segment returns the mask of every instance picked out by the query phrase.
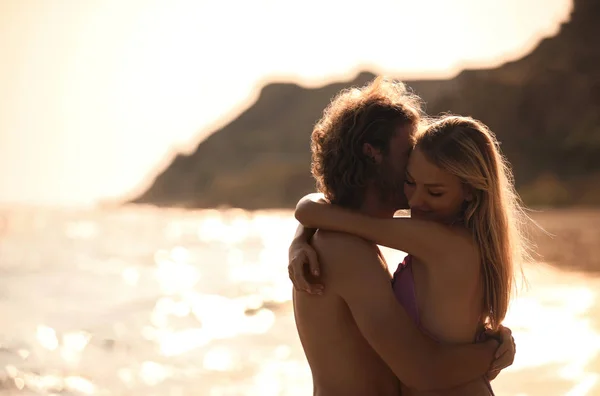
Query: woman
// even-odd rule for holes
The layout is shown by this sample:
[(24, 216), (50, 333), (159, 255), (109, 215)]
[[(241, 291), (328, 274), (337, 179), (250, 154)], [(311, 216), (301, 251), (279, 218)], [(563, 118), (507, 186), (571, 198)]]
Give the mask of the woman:
[[(486, 328), (497, 330), (506, 314), (514, 281), (514, 268), (527, 257), (527, 244), (522, 231), (527, 218), (515, 192), (509, 167), (501, 155), (496, 138), (485, 125), (468, 117), (446, 116), (430, 124), (415, 136), (414, 147), (408, 163), (404, 189), (411, 211), (411, 218), (381, 219), (367, 216), (306, 197), (297, 204), (295, 216), (304, 226), (351, 233), (381, 245), (407, 252), (407, 256), (394, 275), (392, 283), (396, 296), (422, 330), (442, 342), (463, 343), (478, 341)], [(493, 394), (487, 378), (450, 391), (441, 394), (473, 395)], [(415, 390), (403, 387), (402, 395), (424, 394)]]

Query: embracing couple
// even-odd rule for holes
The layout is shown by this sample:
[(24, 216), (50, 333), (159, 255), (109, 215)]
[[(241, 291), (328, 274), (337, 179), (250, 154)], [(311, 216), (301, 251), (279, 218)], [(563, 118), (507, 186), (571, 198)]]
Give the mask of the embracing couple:
[[(295, 214), (300, 224), (290, 248), (289, 273), (295, 287), (293, 298), (297, 329), (312, 373), (315, 396), (383, 395), (494, 395), (490, 382), (504, 368), (512, 364), (516, 351), (510, 329), (500, 326), (508, 309), (515, 270), (525, 258), (528, 246), (521, 230), (526, 218), (513, 185), (511, 173), (494, 135), (484, 124), (469, 117), (445, 116), (434, 119), (424, 117), (419, 97), (409, 92), (402, 83), (379, 78), (363, 87), (344, 90), (335, 97), (312, 132), (312, 172), (321, 193), (308, 195), (299, 201)], [(397, 268), (389, 268), (377, 244), (402, 251), (408, 255)], [(411, 209), (411, 217), (393, 217), (399, 209)]]

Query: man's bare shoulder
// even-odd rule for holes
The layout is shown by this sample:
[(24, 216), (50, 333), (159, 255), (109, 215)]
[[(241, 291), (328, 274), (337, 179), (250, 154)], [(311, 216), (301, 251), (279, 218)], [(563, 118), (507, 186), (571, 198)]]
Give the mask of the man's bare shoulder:
[(376, 248), (373, 243), (357, 236), (346, 233), (322, 230), (318, 230), (313, 237), (311, 241), (312, 246), (316, 249), (319, 254), (323, 254), (329, 257), (352, 257), (355, 253), (365, 254), (376, 257)]
[(322, 271), (327, 283), (335, 282), (336, 283), (353, 278), (358, 278), (366, 276), (379, 276), (378, 273), (388, 274), (387, 269), (379, 258), (376, 245), (366, 240), (356, 236), (344, 233), (319, 230), (312, 239), (312, 245), (315, 249), (319, 257), (319, 261), (322, 265)]

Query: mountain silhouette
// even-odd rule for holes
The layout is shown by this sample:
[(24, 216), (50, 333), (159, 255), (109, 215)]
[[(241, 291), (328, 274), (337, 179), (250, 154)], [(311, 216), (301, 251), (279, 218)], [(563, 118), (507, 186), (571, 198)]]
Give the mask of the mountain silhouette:
[[(595, 42), (600, 36), (600, 0), (575, 0), (570, 21), (562, 25), (557, 36), (543, 40), (528, 56), (495, 68), (463, 71), (453, 79), (404, 81), (427, 102), (427, 113), (451, 112), (480, 119), (494, 131), (502, 143), (502, 150), (513, 166), (517, 186), (526, 203), (536, 205), (600, 204), (600, 45)], [(318, 88), (304, 88), (295, 84), (277, 83), (264, 86), (257, 101), (234, 120), (202, 141), (191, 155), (178, 155), (164, 171), (157, 175), (152, 186), (131, 202), (137, 203), (194, 208), (228, 206), (248, 209), (293, 207), (303, 194), (314, 191), (315, 184), (310, 174), (310, 134), (314, 125), (333, 96), (343, 88), (362, 85), (375, 78), (374, 74), (363, 72), (351, 81), (334, 83)]]

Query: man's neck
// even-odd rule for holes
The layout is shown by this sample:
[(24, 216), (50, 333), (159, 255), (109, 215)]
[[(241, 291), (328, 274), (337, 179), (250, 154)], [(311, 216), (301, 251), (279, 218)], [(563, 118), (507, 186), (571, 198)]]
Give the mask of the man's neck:
[(391, 204), (387, 202), (383, 202), (381, 198), (377, 192), (371, 189), (367, 189), (363, 203), (359, 209), (359, 211), (367, 215), (375, 217), (386, 218), (391, 218), (395, 214), (396, 210)]

